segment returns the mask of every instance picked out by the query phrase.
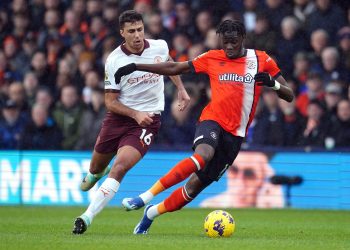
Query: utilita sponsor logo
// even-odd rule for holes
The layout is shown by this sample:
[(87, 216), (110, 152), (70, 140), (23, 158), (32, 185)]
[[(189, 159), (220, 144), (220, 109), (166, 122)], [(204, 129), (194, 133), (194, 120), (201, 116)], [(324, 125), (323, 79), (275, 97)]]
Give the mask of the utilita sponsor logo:
[(251, 74), (240, 75), (233, 73), (226, 73), (224, 74), (220, 74), (219, 77), (219, 81), (223, 83), (248, 83), (248, 84), (253, 82), (253, 78)]
[(140, 83), (138, 82), (149, 83), (158, 83), (159, 79), (160, 79), (160, 75), (159, 74), (151, 73), (147, 73), (141, 76), (136, 77), (132, 77), (128, 79), (127, 83), (131, 84)]

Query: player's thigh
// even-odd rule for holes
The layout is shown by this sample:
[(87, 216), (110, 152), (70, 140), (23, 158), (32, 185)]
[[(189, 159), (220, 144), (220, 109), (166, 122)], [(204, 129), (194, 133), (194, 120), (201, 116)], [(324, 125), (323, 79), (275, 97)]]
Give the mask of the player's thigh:
[(95, 174), (102, 172), (108, 165), (112, 159), (114, 157), (115, 153), (105, 153), (107, 154), (99, 153), (94, 150), (90, 164), (90, 173)]
[(225, 132), (223, 132), (222, 136), (218, 145), (215, 151), (215, 153), (212, 159), (206, 166), (203, 170), (197, 172), (198, 177), (203, 180), (207, 180), (207, 182), (214, 181), (218, 181), (233, 162), (237, 156), (241, 146), (243, 138), (234, 136), (232, 134)]
[[(214, 121), (209, 120), (205, 120), (197, 124), (194, 141), (193, 144), (193, 148), (196, 150), (194, 151), (204, 157), (206, 162), (210, 161), (214, 155), (214, 152), (218, 145), (220, 140), (220, 137), (222, 133), (222, 129), (219, 124)], [(207, 145), (211, 146), (209, 147), (205, 146)]]
[(119, 180), (120, 181), (125, 175), (136, 163), (140, 161), (142, 157), (141, 153), (137, 149), (132, 146), (128, 145), (127, 145), (120, 147), (117, 153), (116, 159), (113, 164), (112, 168), (110, 172), (110, 176), (115, 178)]

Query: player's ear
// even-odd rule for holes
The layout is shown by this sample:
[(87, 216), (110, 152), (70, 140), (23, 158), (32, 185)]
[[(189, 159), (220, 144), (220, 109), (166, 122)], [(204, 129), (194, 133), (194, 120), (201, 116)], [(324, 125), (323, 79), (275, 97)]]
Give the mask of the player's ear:
[(124, 29), (120, 29), (120, 35), (124, 38), (125, 38), (124, 35)]

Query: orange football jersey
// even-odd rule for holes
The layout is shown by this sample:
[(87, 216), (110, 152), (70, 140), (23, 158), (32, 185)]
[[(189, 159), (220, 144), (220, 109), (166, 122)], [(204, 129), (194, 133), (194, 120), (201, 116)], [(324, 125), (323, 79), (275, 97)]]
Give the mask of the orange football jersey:
[(254, 77), (257, 72), (267, 72), (273, 77), (278, 77), (280, 70), (274, 60), (268, 56), (265, 52), (251, 49), (247, 49), (245, 56), (234, 59), (230, 59), (226, 57), (224, 50), (211, 50), (201, 55), (189, 62), (192, 69), (195, 73), (204, 73), (208, 75), (210, 79), (210, 83), (212, 94), (212, 99), (203, 110), (199, 119), (200, 121), (207, 120), (213, 120), (217, 122), (227, 131), (236, 136), (244, 137), (255, 113), (255, 110), (258, 102), (262, 87), (255, 84)]

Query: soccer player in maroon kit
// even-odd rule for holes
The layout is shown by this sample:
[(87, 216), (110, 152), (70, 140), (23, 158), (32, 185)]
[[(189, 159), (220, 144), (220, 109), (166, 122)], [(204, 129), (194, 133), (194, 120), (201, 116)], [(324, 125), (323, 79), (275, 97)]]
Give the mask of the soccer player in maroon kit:
[[(132, 62), (141, 63), (157, 63), (171, 60), (168, 47), (164, 40), (144, 39), (144, 26), (142, 16), (135, 11), (129, 10), (122, 13), (119, 18), (120, 33), (126, 41), (109, 54), (105, 66), (105, 103), (108, 111), (106, 115), (96, 142), (88, 174), (81, 183), (81, 190), (86, 191), (92, 188), (99, 179), (108, 174), (106, 179), (99, 188), (86, 211), (75, 220), (73, 234), (83, 234), (92, 222), (93, 218), (103, 209), (114, 196), (118, 190), (121, 182), (126, 174), (146, 153), (152, 144), (160, 126), (160, 114), (164, 109), (164, 83), (163, 76), (158, 74), (136, 71), (120, 79), (115, 79), (114, 73), (121, 67)], [(183, 110), (188, 104), (190, 99), (179, 76), (172, 76), (171, 79), (178, 89), (179, 109)], [(116, 159), (111, 169), (107, 168), (109, 163), (116, 154)]]

